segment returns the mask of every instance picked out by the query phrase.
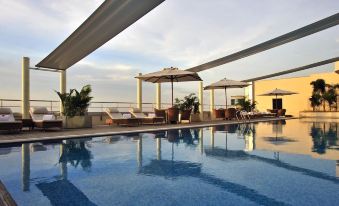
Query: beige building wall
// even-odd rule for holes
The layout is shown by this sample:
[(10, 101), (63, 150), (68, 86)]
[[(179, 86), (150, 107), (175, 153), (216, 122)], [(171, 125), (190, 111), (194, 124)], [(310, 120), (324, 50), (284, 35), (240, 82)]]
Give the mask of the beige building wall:
[[(282, 99), (283, 108), (287, 110), (287, 114), (292, 115), (298, 117), (300, 111), (312, 110), (309, 100), (312, 92), (312, 87), (309, 83), (313, 81), (320, 78), (325, 80), (327, 84), (334, 84), (339, 83), (339, 75), (333, 71), (328, 73), (323, 73), (315, 74), (308, 76), (291, 78), (287, 78), (271, 80), (261, 80), (255, 82), (255, 100), (257, 103), (257, 108), (261, 111), (266, 111), (266, 109), (272, 109), (272, 100), (276, 97), (270, 96), (257, 96), (275, 88), (296, 92), (299, 94), (287, 96), (277, 96)], [(335, 66), (335, 70), (339, 69), (339, 62), (336, 62)]]

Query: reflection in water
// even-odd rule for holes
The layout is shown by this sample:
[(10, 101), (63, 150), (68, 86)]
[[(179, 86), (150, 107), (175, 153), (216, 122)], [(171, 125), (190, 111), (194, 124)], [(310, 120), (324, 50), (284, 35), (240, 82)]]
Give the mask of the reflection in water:
[(210, 132), (210, 144), (213, 149), (214, 147), (214, 133), (215, 135), (214, 127), (211, 127), (209, 128)]
[(39, 183), (36, 185), (39, 190), (43, 193), (43, 195), (47, 197), (53, 206), (64, 206), (68, 205), (81, 206), (93, 206), (97, 205), (95, 204), (88, 199), (86, 195), (70, 182), (67, 180), (56, 180), (58, 181), (49, 182), (45, 182)]
[[(90, 150), (90, 144), (99, 147), (92, 151), (97, 153), (100, 148), (100, 144), (108, 144), (104, 146), (116, 149), (123, 140), (125, 145), (128, 139), (134, 148), (131, 154), (133, 161), (132, 165), (136, 170), (139, 177), (151, 176), (163, 177), (172, 184), (180, 184), (185, 181), (191, 181), (192, 177), (196, 181), (220, 188), (227, 192), (262, 205), (285, 205), (283, 198), (277, 199), (258, 188), (232, 177), (241, 164), (241, 170), (245, 169), (251, 171), (251, 166), (266, 165), (263, 174), (250, 173), (257, 179), (262, 175), (276, 175), (269, 172), (285, 171), (289, 174), (306, 177), (322, 183), (328, 182), (339, 186), (339, 180), (324, 169), (315, 169), (313, 165), (309, 166), (307, 162), (301, 166), (285, 154), (294, 152), (301, 148), (307, 148), (307, 152), (303, 150), (297, 154), (311, 152), (311, 150), (319, 154), (329, 153), (337, 150), (338, 134), (338, 123), (315, 123), (306, 126), (304, 132), (311, 135), (299, 137), (297, 132), (290, 132), (289, 122), (272, 124), (262, 124), (266, 130), (263, 135), (257, 136), (256, 132), (262, 129), (256, 124), (226, 125), (204, 129), (191, 129), (171, 130), (150, 135), (135, 135), (124, 139), (120, 136), (99, 138), (95, 141), (77, 140), (65, 140), (60, 144), (59, 162), (60, 176), (54, 176), (48, 179), (36, 180), (35, 167), (31, 174), (30, 165), (31, 159), (30, 152), (37, 151), (41, 154), (48, 151), (50, 147), (45, 144), (23, 144), (21, 148), (22, 162), (22, 175), (21, 182), (23, 191), (30, 191), (30, 176), (36, 183), (37, 188), (49, 199), (52, 205), (94, 205), (96, 199), (92, 198), (92, 194), (86, 197), (88, 185), (82, 186), (73, 175), (67, 176), (67, 163), (77, 168), (79, 164), (87, 172), (92, 166), (92, 154)], [(233, 168), (225, 173), (217, 173), (226, 168)], [(207, 139), (210, 144), (204, 145), (203, 139), (204, 135)], [(172, 152), (171, 157), (167, 155), (172, 145)], [(90, 177), (96, 179), (94, 169)], [(324, 166), (331, 164), (327, 159)], [(118, 164), (128, 164), (126, 160)], [(77, 173), (76, 169), (68, 168), (69, 169)], [(111, 170), (109, 176), (116, 171)], [(282, 184), (278, 178), (274, 180)], [(287, 144), (274, 143), (279, 141)], [(197, 155), (200, 151), (204, 156)], [(97, 161), (100, 161), (100, 155), (98, 155)], [(34, 184), (31, 189), (34, 194)], [(148, 185), (141, 185), (147, 189)], [(256, 149), (256, 140), (259, 144)], [(327, 155), (321, 155), (326, 159)], [(120, 157), (114, 157), (112, 161)], [(338, 168), (338, 160), (335, 166)], [(135, 181), (141, 181), (136, 177)], [(283, 177), (288, 176), (281, 173)], [(295, 136), (293, 139), (288, 136)], [(272, 126), (276, 128), (271, 130)]]
[(156, 140), (157, 146), (157, 160), (161, 160), (161, 138), (157, 138)]
[(141, 166), (142, 168), (142, 157), (143, 159), (142, 154), (142, 146), (143, 140), (142, 135), (141, 133), (138, 137), (137, 143), (138, 141), (137, 148), (137, 161), (139, 169)]
[(199, 129), (199, 141), (200, 149), (200, 153), (203, 154), (203, 149), (204, 151), (203, 146), (204, 148), (203, 142), (204, 140), (203, 129)]
[(70, 163), (70, 164), (76, 168), (80, 164), (82, 168), (86, 171), (89, 171), (92, 165), (91, 160), (93, 158), (91, 152), (86, 147), (86, 140), (70, 140), (64, 142), (62, 148), (62, 152), (59, 159), (59, 163), (64, 164)]
[(312, 138), (313, 144), (313, 146), (312, 151), (317, 153), (320, 154), (324, 154), (326, 153), (326, 149), (333, 149), (331, 148), (338, 150), (338, 143), (337, 145), (338, 138), (337, 133), (338, 135), (338, 123), (313, 123), (312, 125), (310, 134)]
[[(68, 175), (67, 168), (67, 162), (63, 161), (65, 162), (61, 162), (60, 166), (61, 178), (63, 179), (67, 179)], [(61, 159), (62, 156), (65, 155), (66, 151), (66, 148), (64, 144), (60, 144), (60, 150), (59, 148), (60, 152), (59, 150), (60, 155), (59, 159)], [(66, 143), (69, 140), (65, 140)]]
[(30, 172), (30, 155), (29, 144), (22, 144), (22, 153), (21, 151), (22, 159), (22, 190), (25, 191), (29, 191)]

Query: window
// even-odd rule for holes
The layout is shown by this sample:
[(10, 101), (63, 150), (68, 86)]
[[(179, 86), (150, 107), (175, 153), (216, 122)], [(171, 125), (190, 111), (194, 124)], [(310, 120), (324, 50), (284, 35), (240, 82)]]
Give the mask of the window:
[(273, 99), (272, 102), (272, 108), (275, 109), (282, 109), (282, 99)]

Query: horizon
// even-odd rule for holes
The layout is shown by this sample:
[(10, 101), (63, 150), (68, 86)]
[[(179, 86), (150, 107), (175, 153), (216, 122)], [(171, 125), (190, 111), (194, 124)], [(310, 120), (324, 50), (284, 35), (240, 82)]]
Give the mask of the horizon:
[[(223, 2), (219, 1), (212, 5), (203, 1), (194, 4), (177, 0), (164, 2), (103, 46), (67, 70), (68, 76), (68, 90), (73, 87), (78, 89), (87, 84), (92, 84), (94, 101), (136, 101), (136, 81), (134, 77), (140, 72), (144, 74), (172, 66), (186, 69), (249, 47), (327, 17), (336, 13), (336, 1), (324, 1), (320, 4), (315, 1), (283, 1), (279, 4), (268, 1), (264, 1), (257, 3), (250, 3), (234, 1)], [(78, 0), (70, 2), (66, 1), (51, 2), (42, 0), (33, 2), (21, 0), (16, 2), (0, 0), (2, 6), (0, 10), (0, 24), (5, 30), (0, 34), (1, 48), (0, 66), (2, 87), (0, 98), (8, 98), (21, 99), (21, 56), (27, 56), (31, 58), (31, 65), (35, 65), (52, 51), (82, 23), (103, 1), (82, 2)], [(231, 79), (240, 80), (254, 77), (300, 66), (334, 57), (339, 51), (338, 47), (339, 39), (337, 26), (285, 45), (224, 65), (199, 73), (203, 80), (205, 86), (226, 77)], [(52, 72), (42, 72), (31, 70), (31, 99), (58, 99), (54, 91), (59, 89), (59, 75)], [(198, 83), (180, 83), (175, 85), (175, 97), (181, 97), (193, 92), (197, 94), (198, 88)], [(143, 102), (154, 102), (155, 96), (155, 86), (150, 83), (143, 83)], [(314, 73), (334, 71), (333, 63), (287, 76), (300, 76)], [(163, 102), (169, 102), (170, 84), (163, 84), (162, 94)], [(220, 91), (216, 91), (216, 104), (222, 104), (224, 100)], [(230, 96), (239, 94), (243, 91), (234, 89), (229, 92)], [(209, 96), (206, 91), (205, 102)], [(27, 17), (26, 13), (34, 14)]]

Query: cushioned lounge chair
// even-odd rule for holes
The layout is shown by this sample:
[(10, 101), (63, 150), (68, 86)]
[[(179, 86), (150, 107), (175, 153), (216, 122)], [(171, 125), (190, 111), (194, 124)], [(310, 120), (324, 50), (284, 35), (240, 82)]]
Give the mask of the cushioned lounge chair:
[(228, 120), (232, 120), (236, 119), (239, 120), (238, 114), (236, 114), (240, 112), (235, 108), (229, 108), (225, 110), (225, 119)]
[(0, 109), (0, 130), (9, 131), (21, 131), (22, 127), (22, 122), (20, 121), (16, 121), (13, 114), (11, 109), (10, 108), (6, 108), (2, 107)]
[(165, 122), (167, 122), (167, 118), (166, 111), (165, 109), (158, 109), (154, 108), (154, 113), (156, 117), (162, 117), (163, 118)]
[(131, 115), (135, 118), (137, 118), (141, 119), (143, 124), (159, 124), (164, 123), (164, 118), (162, 117), (150, 116), (145, 115), (140, 109), (136, 108), (131, 108), (129, 111)]
[(121, 112), (120, 113), (118, 109), (113, 107), (114, 108), (105, 108), (104, 110), (105, 112), (109, 117), (111, 121), (111, 123), (114, 123), (118, 125), (119, 126), (139, 126), (141, 122), (141, 119), (139, 118), (131, 118), (131, 116), (129, 116), (129, 117), (125, 115), (125, 117)]
[(45, 130), (46, 129), (54, 128), (58, 128), (62, 129), (63, 125), (63, 124), (62, 120), (58, 120), (54, 114), (48, 111), (46, 107), (34, 107), (30, 109), (30, 115), (34, 124), (34, 127), (40, 128)]

